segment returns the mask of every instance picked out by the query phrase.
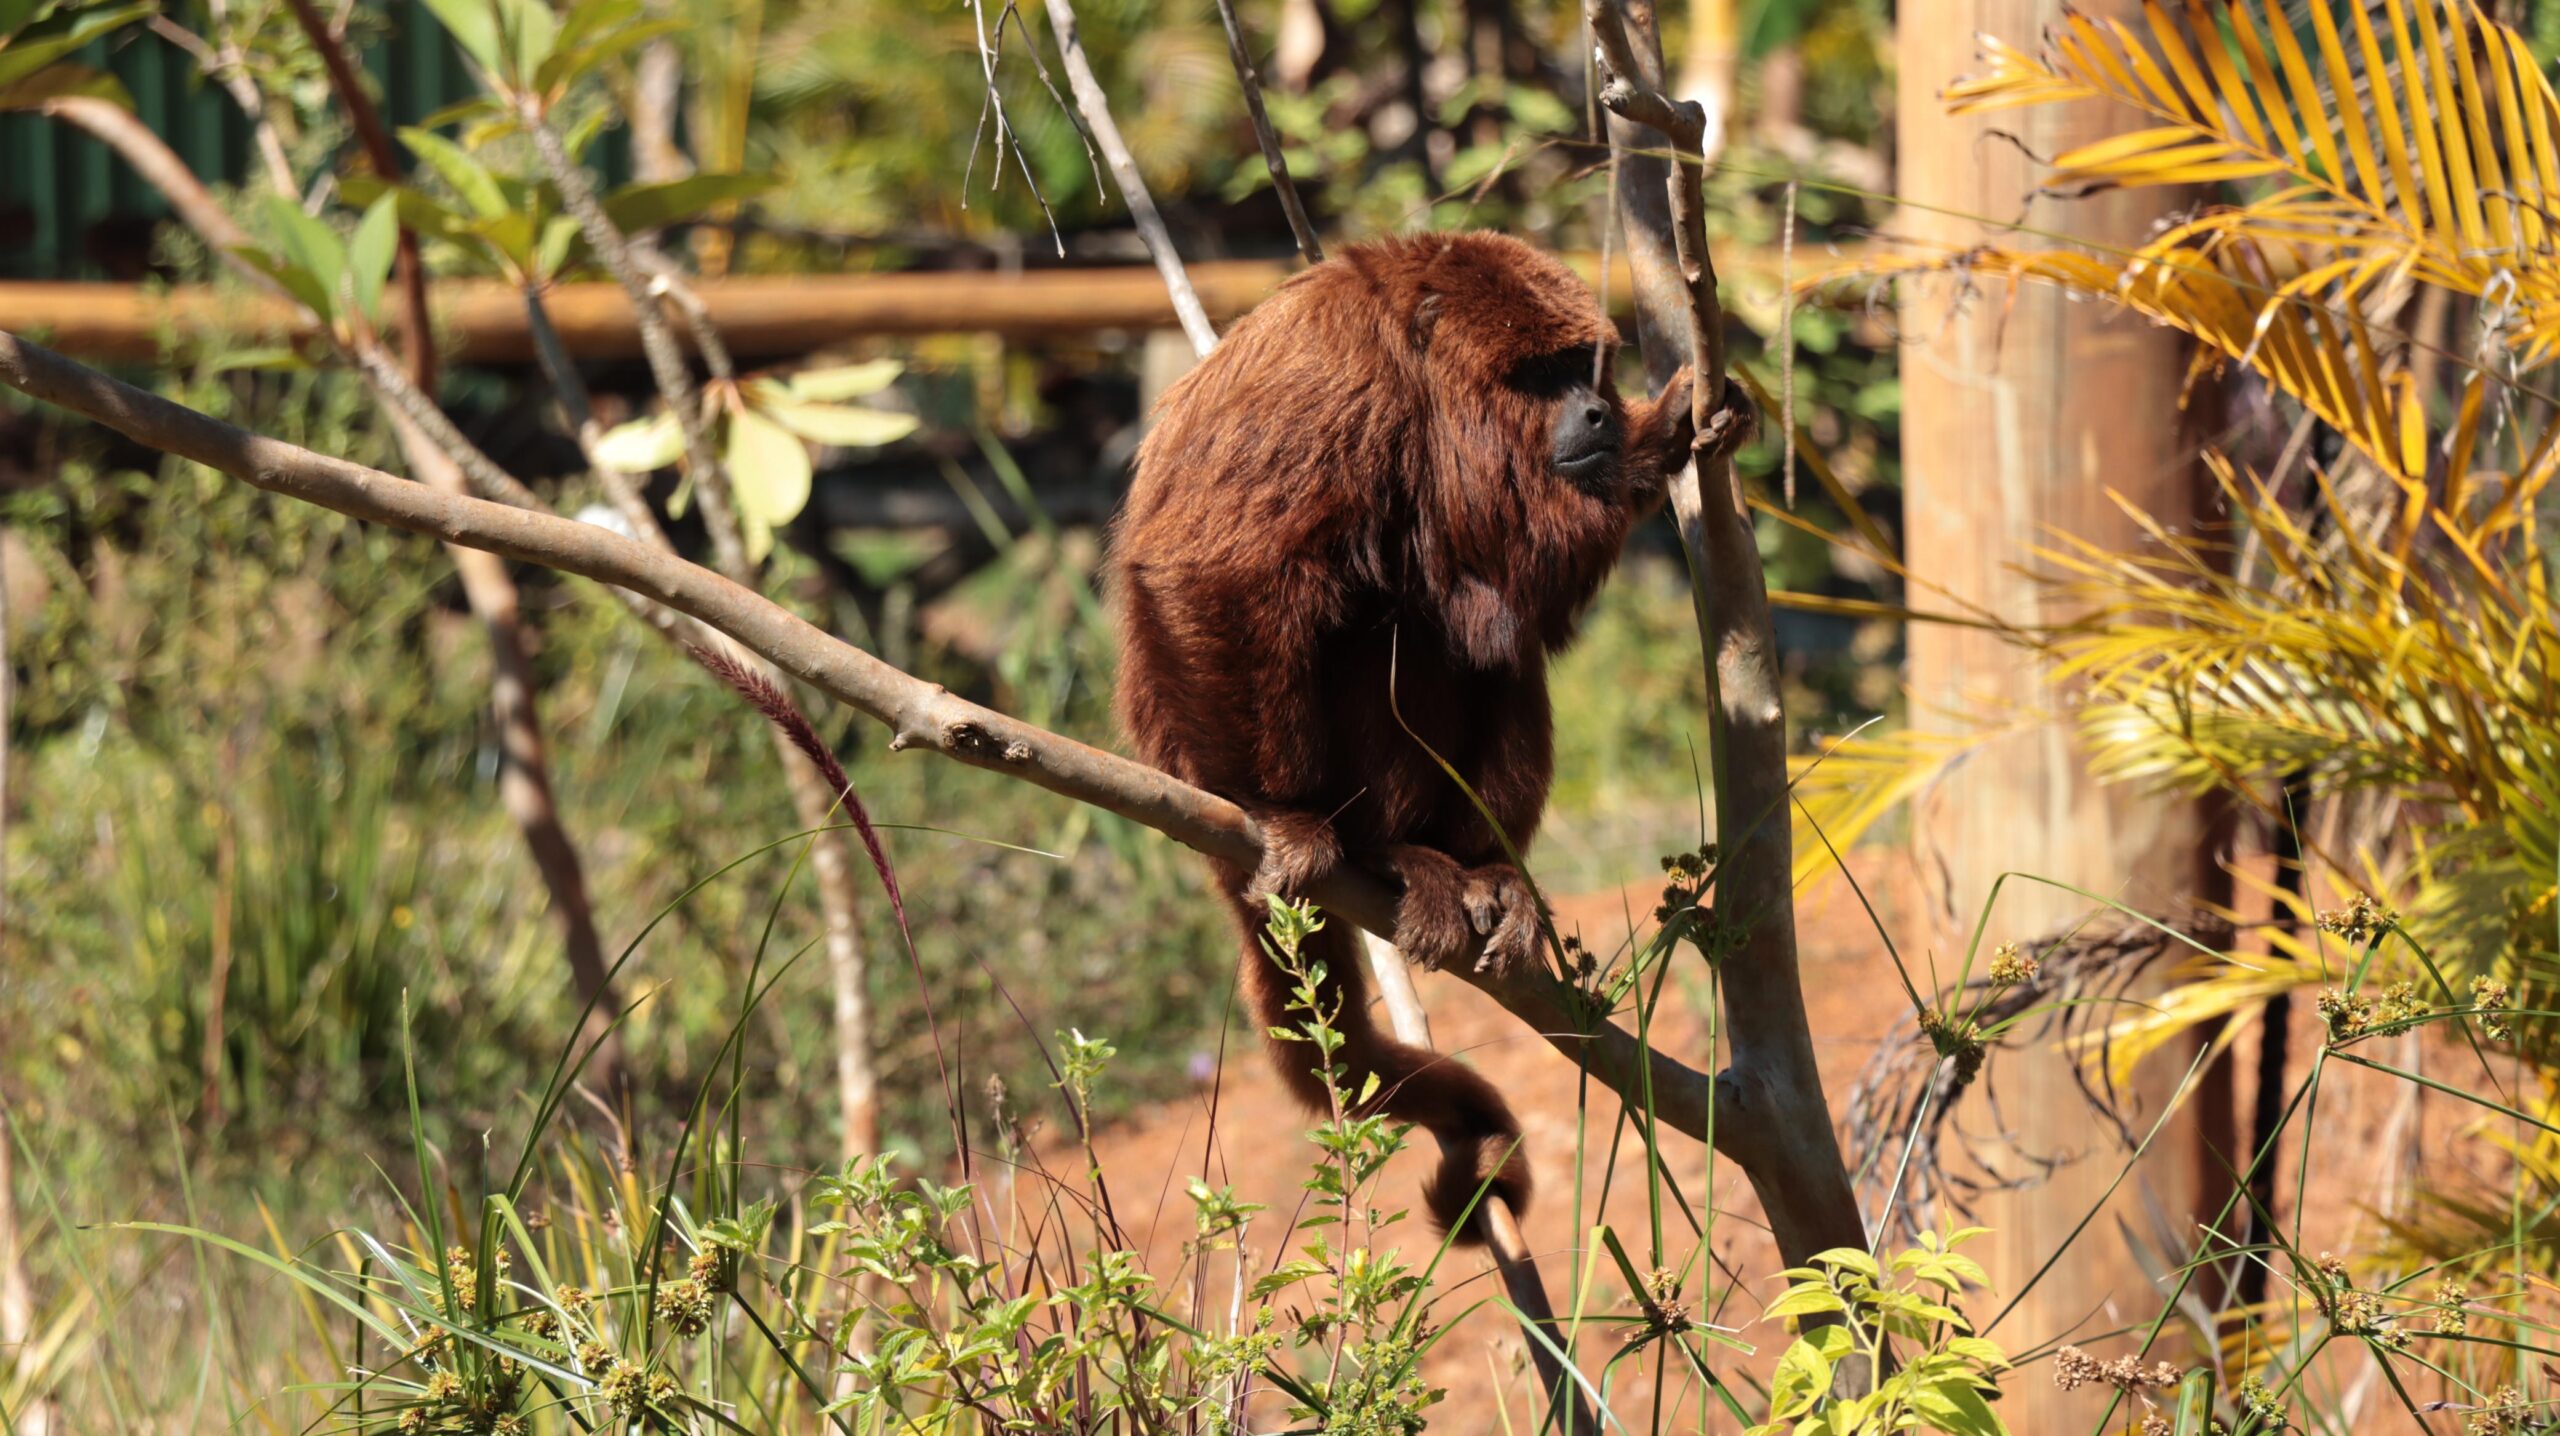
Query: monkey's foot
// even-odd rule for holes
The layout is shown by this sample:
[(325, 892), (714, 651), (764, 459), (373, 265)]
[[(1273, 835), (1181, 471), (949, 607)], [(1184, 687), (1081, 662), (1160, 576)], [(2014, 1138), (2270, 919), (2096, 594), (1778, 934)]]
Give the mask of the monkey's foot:
[(1694, 453), (1701, 462), (1727, 458), (1748, 442), (1757, 432), (1759, 417), (1756, 407), (1739, 384), (1728, 380), (1724, 387), (1721, 406), (1709, 419), (1707, 427), (1693, 442)]
[(1506, 864), (1491, 864), (1466, 872), (1463, 899), (1473, 931), (1485, 939), (1485, 946), (1475, 965), (1477, 971), (1506, 976), (1529, 969), (1538, 959), (1543, 914), (1529, 885), (1517, 870)]
[(1295, 898), (1340, 863), (1340, 844), (1330, 823), (1318, 814), (1298, 810), (1271, 808), (1248, 809), (1264, 837), (1263, 859), (1247, 883), (1246, 897), (1258, 902), (1272, 895)]
[(1437, 849), (1408, 846), (1390, 852), (1387, 865), (1402, 879), (1405, 890), (1398, 908), (1394, 945), (1409, 961), (1433, 970), (1455, 968), (1483, 943), (1473, 965), (1477, 971), (1507, 974), (1525, 969), (1537, 959), (1541, 914), (1529, 887), (1514, 868), (1500, 864), (1468, 869)]

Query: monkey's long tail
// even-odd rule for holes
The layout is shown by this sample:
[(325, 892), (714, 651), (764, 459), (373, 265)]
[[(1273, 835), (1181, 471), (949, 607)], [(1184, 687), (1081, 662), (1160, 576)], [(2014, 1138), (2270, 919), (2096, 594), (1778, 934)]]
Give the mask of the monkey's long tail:
[[(1427, 1129), (1442, 1145), (1441, 1164), (1426, 1187), (1424, 1202), (1434, 1222), (1461, 1246), (1484, 1242), (1483, 1224), (1471, 1212), (1497, 1194), (1517, 1213), (1525, 1213), (1532, 1186), (1518, 1120), (1495, 1087), (1481, 1074), (1450, 1057), (1400, 1042), (1382, 1027), (1370, 1005), (1371, 985), (1358, 931), (1335, 918), (1308, 940), (1303, 954), (1326, 968), (1326, 1005), (1340, 1004), (1333, 1024), (1344, 1040), (1335, 1057), (1346, 1072), (1341, 1086), (1355, 1098), (1373, 1072), (1380, 1087), (1369, 1108)], [(1285, 1084), (1301, 1103), (1322, 1112), (1329, 1102), (1317, 1065), (1321, 1059), (1312, 1043), (1273, 1041), (1269, 1029), (1298, 1030), (1307, 1014), (1291, 1010), (1292, 979), (1261, 950), (1266, 912), (1242, 895), (1243, 874), (1221, 869), (1222, 885), (1242, 932), (1241, 984)]]

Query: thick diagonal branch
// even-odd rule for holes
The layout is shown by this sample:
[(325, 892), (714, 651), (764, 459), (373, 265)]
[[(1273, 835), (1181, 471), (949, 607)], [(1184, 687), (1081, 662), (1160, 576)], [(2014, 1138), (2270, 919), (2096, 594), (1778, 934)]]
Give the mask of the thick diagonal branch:
[[(717, 629), (793, 676), (887, 725), (893, 750), (927, 749), (1128, 817), (1210, 856), (1251, 869), (1260, 860), (1260, 834), (1237, 806), (1152, 769), (1000, 714), (898, 670), (715, 573), (595, 525), (434, 491), (380, 472), (245, 431), (116, 380), (0, 330), (0, 385), (95, 420), (149, 447), (186, 458), (266, 490), (350, 515), (620, 587)], [(1709, 1135), (1710, 1078), (1645, 1047), (1624, 1029), (1593, 1014), (1581, 994), (1549, 973), (1494, 979), (1461, 962), (1456, 970), (1632, 1104), (1644, 1100), (1646, 1080), (1660, 1122), (1704, 1141)], [(1309, 894), (1327, 909), (1373, 932), (1392, 933), (1397, 894), (1375, 878), (1346, 870)], [(1761, 1141), (1758, 1113), (1727, 1107), (1712, 1127), (1719, 1150)]]

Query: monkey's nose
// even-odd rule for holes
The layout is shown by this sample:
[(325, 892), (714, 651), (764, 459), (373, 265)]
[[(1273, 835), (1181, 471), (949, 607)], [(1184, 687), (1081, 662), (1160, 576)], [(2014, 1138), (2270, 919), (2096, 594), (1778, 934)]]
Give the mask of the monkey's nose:
[(1585, 425), (1595, 430), (1602, 428), (1607, 424), (1611, 416), (1610, 411), (1606, 406), (1597, 402), (1592, 402), (1585, 407), (1582, 416)]

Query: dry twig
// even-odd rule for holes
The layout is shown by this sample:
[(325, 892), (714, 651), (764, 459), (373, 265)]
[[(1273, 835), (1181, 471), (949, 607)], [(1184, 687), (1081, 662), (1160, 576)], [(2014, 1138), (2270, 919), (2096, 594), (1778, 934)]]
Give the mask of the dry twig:
[(1095, 142), (1100, 147), (1129, 208), (1133, 220), (1173, 300), (1180, 322), (1196, 353), (1205, 356), (1217, 345), (1218, 337), (1194, 291), (1159, 211), (1111, 114), (1107, 100), (1079, 38), (1076, 17), (1070, 0), (1045, 0), (1078, 110)]

